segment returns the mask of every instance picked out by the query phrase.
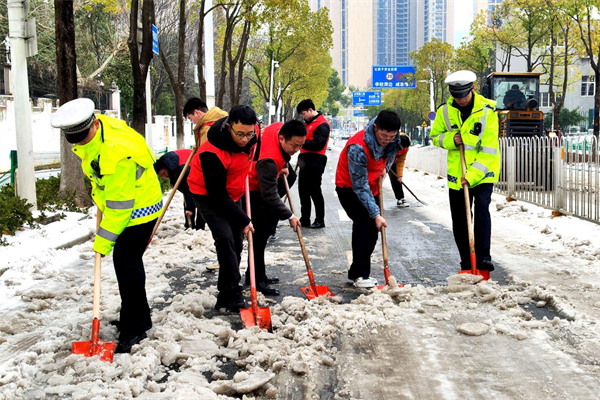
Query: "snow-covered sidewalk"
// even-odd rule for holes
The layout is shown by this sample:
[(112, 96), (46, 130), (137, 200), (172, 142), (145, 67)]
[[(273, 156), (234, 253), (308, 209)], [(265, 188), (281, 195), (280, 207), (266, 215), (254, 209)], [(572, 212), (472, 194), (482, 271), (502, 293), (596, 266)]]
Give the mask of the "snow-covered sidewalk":
[[(146, 339), (129, 354), (116, 355), (113, 364), (70, 354), (71, 342), (90, 338), (93, 258), (92, 241), (62, 251), (55, 248), (69, 236), (94, 230), (93, 210), (85, 220), (78, 213), (40, 229), (20, 231), (13, 240), (16, 246), (0, 249), (0, 399), (31, 398), (117, 399), (135, 397), (153, 399), (222, 399), (257, 398), (303, 399), (496, 398), (594, 399), (600, 392), (600, 330), (597, 323), (600, 313), (600, 226), (570, 217), (551, 218), (549, 211), (521, 202), (508, 203), (501, 196), (493, 196), (493, 258), (509, 276), (507, 284), (462, 282), (468, 275), (450, 277), (450, 286), (408, 286), (392, 294), (373, 291), (345, 304), (340, 297), (310, 301), (295, 297), (273, 300), (260, 297), (260, 303), (271, 307), (274, 333), (243, 329), (235, 316), (222, 316), (213, 311), (216, 288), (205, 283), (204, 270), (216, 260), (210, 232), (184, 230), (181, 200), (178, 193), (145, 257), (148, 298), (152, 306), (154, 326)], [(419, 171), (406, 170), (405, 182), (429, 206), (417, 208), (422, 217), (451, 227), (445, 181)], [(101, 339), (114, 341), (118, 332), (107, 322), (118, 318), (119, 296), (110, 256), (103, 259)], [(551, 305), (561, 317), (536, 319), (530, 312), (545, 303)], [(267, 253), (267, 257), (294, 258), (299, 255)]]

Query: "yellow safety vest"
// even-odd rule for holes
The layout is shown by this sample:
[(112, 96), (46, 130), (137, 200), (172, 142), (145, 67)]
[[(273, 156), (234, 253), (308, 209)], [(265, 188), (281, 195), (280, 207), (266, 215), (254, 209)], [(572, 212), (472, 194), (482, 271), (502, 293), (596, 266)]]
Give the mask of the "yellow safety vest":
[(102, 115), (98, 115), (100, 126), (92, 140), (84, 145), (74, 145), (72, 151), (82, 159), (82, 168), (85, 175), (92, 181), (92, 198), (104, 215), (99, 231), (96, 236), (93, 247), (96, 252), (106, 255), (110, 253), (119, 235), (128, 227), (142, 224), (157, 218), (162, 208), (162, 192), (157, 175), (153, 167), (154, 158), (142, 135), (126, 125), (124, 121)]
[[(495, 111), (495, 102), (473, 92), (474, 104), (471, 114), (465, 122), (461, 120), (460, 111), (452, 106), (453, 98), (449, 98), (446, 104), (438, 108), (430, 136), (434, 145), (448, 150), (447, 160), (448, 166), (448, 188), (458, 190), (462, 188), (461, 183), (462, 171), (459, 148), (454, 143), (454, 134), (460, 133), (465, 149), (465, 158), (467, 167), (466, 178), (471, 187), (484, 183), (493, 183), (498, 181), (500, 169), (500, 155), (498, 135), (499, 128), (497, 115)], [(481, 132), (476, 134), (476, 124), (480, 124)]]

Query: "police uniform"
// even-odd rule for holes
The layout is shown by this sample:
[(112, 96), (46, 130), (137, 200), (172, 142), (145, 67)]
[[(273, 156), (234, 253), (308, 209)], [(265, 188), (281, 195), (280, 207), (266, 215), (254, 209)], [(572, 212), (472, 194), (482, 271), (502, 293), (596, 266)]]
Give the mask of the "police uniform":
[[(64, 104), (52, 117), (52, 126), (62, 129), (67, 141), (74, 144), (72, 151), (82, 159), (82, 170), (92, 183), (92, 198), (104, 216), (92, 247), (99, 253), (107, 256), (113, 251), (113, 261), (122, 300), (119, 326), (120, 334), (116, 352), (129, 352), (130, 348), (145, 337), (145, 333), (152, 325), (145, 289), (145, 274), (142, 256), (149, 241), (155, 223), (162, 208), (162, 193), (157, 175), (153, 167), (154, 158), (143, 137), (120, 120), (102, 115), (94, 116), (94, 103), (89, 99), (77, 99)], [(92, 137), (96, 122), (97, 129)]]
[[(469, 183), (469, 193), (471, 204), (475, 204), (474, 221), (475, 253), (477, 257), (477, 267), (481, 270), (493, 270), (490, 253), (491, 223), (489, 208), (494, 183), (498, 181), (500, 166), (500, 154), (498, 138), (498, 119), (495, 110), (495, 101), (487, 99), (472, 90), (476, 75), (470, 71), (457, 71), (446, 78), (445, 83), (449, 85), (451, 95), (446, 104), (439, 107), (430, 136), (434, 145), (447, 150), (449, 198), (453, 223), (453, 232), (461, 259), (461, 269), (465, 270), (470, 269), (470, 252), (463, 191), (461, 183), (462, 171), (459, 146), (454, 143), (454, 135), (460, 134), (464, 145), (466, 166), (466, 179)], [(461, 107), (454, 99), (466, 98), (472, 92), (472, 100), (465, 106)]]

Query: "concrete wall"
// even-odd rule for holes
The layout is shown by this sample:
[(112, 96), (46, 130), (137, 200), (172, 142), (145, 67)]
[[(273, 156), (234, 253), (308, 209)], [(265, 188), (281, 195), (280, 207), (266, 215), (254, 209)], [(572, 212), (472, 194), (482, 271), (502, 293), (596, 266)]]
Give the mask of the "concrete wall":
[[(46, 165), (60, 162), (60, 130), (51, 127), (51, 115), (57, 108), (52, 106), (52, 99), (38, 99), (37, 103), (32, 106), (32, 121), (34, 165)], [(0, 96), (0, 173), (10, 170), (10, 150), (16, 150), (16, 135), (14, 101), (12, 96)], [(154, 150), (156, 154), (166, 149), (172, 150), (176, 149), (176, 139), (174, 135), (175, 123), (175, 117), (167, 116), (154, 116), (155, 122), (153, 126)], [(193, 146), (194, 139), (191, 125), (188, 121), (184, 124), (185, 134), (185, 147)], [(118, 117), (118, 112), (114, 110), (106, 110), (102, 113), (112, 117)]]

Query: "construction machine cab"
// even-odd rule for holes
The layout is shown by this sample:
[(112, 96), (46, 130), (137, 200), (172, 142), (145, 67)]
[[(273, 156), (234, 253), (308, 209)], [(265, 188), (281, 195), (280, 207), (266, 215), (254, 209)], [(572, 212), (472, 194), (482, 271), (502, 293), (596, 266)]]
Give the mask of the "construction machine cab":
[(500, 124), (499, 137), (521, 137), (544, 136), (543, 120), (545, 115), (538, 109), (540, 96), (539, 79), (541, 73), (509, 73), (495, 72), (488, 75), (481, 94), (487, 98), (495, 101)]

